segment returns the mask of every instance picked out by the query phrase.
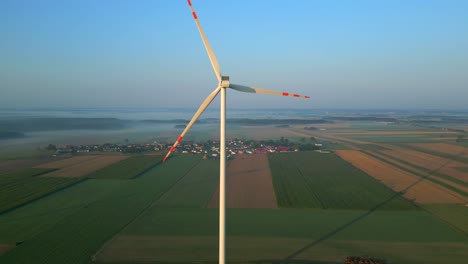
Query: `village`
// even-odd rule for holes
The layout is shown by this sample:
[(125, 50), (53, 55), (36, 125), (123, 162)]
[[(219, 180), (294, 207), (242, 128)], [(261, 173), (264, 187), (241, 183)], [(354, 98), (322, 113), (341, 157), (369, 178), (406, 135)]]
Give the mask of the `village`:
[[(313, 150), (322, 151), (323, 144), (317, 142), (314, 138), (310, 138), (308, 143), (304, 138), (300, 142), (290, 141), (281, 136), (281, 140), (270, 140), (267, 141), (245, 140), (235, 138), (226, 142), (227, 157), (228, 159), (237, 154), (271, 153), (275, 152), (308, 151)], [(80, 145), (70, 145), (58, 146), (50, 144), (45, 148), (50, 151), (55, 151), (54, 155), (72, 154), (76, 153), (105, 152), (136, 153), (163, 152), (168, 150), (172, 147), (173, 143), (161, 143), (156, 141), (151, 143), (129, 143), (115, 144), (111, 143)], [(183, 154), (203, 154), (205, 158), (216, 159), (219, 157), (220, 147), (219, 141), (213, 140), (209, 140), (205, 142), (198, 142), (188, 141), (178, 145), (174, 151)]]

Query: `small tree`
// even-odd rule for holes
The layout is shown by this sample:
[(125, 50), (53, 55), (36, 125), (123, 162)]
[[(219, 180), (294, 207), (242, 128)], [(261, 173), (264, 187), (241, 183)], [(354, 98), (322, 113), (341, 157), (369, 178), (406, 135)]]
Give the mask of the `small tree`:
[(52, 144), (49, 144), (46, 148), (46, 150), (54, 151), (58, 150), (57, 149), (56, 145)]

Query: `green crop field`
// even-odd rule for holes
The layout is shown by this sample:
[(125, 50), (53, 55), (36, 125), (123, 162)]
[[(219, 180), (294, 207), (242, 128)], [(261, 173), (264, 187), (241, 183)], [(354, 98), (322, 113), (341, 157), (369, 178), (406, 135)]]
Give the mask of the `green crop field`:
[[(297, 261), (303, 260), (309, 263), (340, 263), (346, 255), (360, 254), (384, 257), (391, 263), (440, 263), (444, 260), (454, 263), (463, 263), (464, 258), (468, 257), (466, 238), (461, 234), (436, 220), (424, 211), (379, 211), (351, 210), (271, 209), (228, 209), (227, 214), (227, 257), (229, 262), (256, 263), (263, 259), (265, 263), (277, 262), (292, 256)], [(197, 263), (217, 260), (217, 220), (218, 213), (216, 209), (185, 208), (161, 208), (153, 207), (137, 221), (133, 223), (113, 241), (105, 246), (96, 257), (98, 261), (121, 263), (144, 263), (150, 261), (157, 263), (175, 262), (184, 263)], [(445, 250), (432, 252), (427, 248), (436, 248)]]
[(12, 250), (0, 256), (0, 263), (84, 263), (89, 261), (91, 255), (96, 252), (102, 244), (134, 219), (189, 172), (200, 160), (189, 156), (175, 157), (173, 162), (158, 166), (138, 178), (131, 181), (88, 180), (83, 183), (27, 205), (14, 211), (0, 216), (0, 241), (4, 243), (16, 243), (26, 241)]
[(92, 173), (85, 176), (89, 178), (110, 179), (130, 179), (136, 177), (144, 172), (151, 167), (156, 165), (162, 161), (162, 156), (144, 155), (135, 156), (122, 160), (116, 163), (98, 170)]
[(391, 144), (408, 143), (433, 143), (435, 142), (429, 139), (433, 138), (437, 136), (438, 135), (346, 135), (345, 137), (358, 140), (376, 143), (387, 143)]
[(40, 175), (51, 171), (54, 169), (41, 169), (31, 168), (29, 169), (24, 169), (0, 174), (0, 213), (26, 203), (43, 196), (49, 193), (60, 189), (70, 185), (79, 181), (78, 179), (46, 177), (37, 177)]
[[(191, 168), (187, 175), (176, 184), (163, 196), (155, 203), (156, 206), (161, 207), (205, 207), (218, 186), (219, 180), (219, 162), (212, 160), (204, 160), (198, 163)], [(201, 156), (197, 156), (193, 158), (201, 161)]]
[[(107, 264), (112, 263), (196, 263), (217, 262), (218, 209), (204, 208), (218, 186), (218, 161), (204, 160), (200, 156), (178, 155), (164, 163), (160, 163), (133, 180), (113, 180), (106, 177), (89, 179), (0, 215), (0, 245), (19, 244), (14, 248), (0, 255), (0, 263), (51, 263)], [(281, 181), (293, 190), (289, 195), (294, 198), (289, 206), (302, 208), (258, 209), (227, 209), (227, 258), (230, 263), (342, 263), (345, 257), (351, 255), (369, 255), (385, 259), (390, 263), (464, 263), (468, 257), (468, 241), (465, 234), (427, 209), (419, 210), (379, 183), (332, 154), (323, 154), (313, 152), (283, 153), (270, 156), (271, 167), (277, 166), (273, 173), (274, 182)], [(310, 207), (308, 194), (302, 189), (303, 185), (313, 191), (319, 201)], [(464, 214), (463, 206), (443, 212), (457, 219)], [(117, 163), (105, 168), (111, 171), (118, 171), (112, 166), (122, 166)], [(281, 195), (275, 185), (277, 196)]]
[(468, 235), (468, 207), (464, 205), (460, 204), (443, 204), (441, 205), (429, 205), (423, 206), (426, 210), (436, 215), (441, 219), (449, 223)]
[(341, 209), (368, 209), (376, 207), (379, 209), (400, 210), (406, 210), (417, 209), (411, 203), (403, 199), (397, 194), (374, 179), (344, 161), (334, 154), (325, 154), (314, 152), (298, 152), (294, 153), (277, 153), (269, 154), (268, 156), (273, 178), (273, 183), (277, 197), (279, 207), (306, 208), (319, 208), (326, 209), (330, 208)]

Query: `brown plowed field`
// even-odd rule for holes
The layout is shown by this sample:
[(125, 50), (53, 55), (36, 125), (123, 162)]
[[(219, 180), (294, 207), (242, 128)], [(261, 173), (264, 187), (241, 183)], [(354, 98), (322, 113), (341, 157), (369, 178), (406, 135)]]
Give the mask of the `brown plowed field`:
[(58, 157), (48, 157), (50, 158), (32, 159), (26, 159), (10, 160), (6, 160), (0, 161), (0, 173), (13, 170), (26, 168), (30, 168), (36, 166), (40, 166), (41, 164), (48, 163), (54, 161), (62, 160), (64, 158)]
[(4, 244), (0, 243), (0, 254), (4, 253), (11, 249), (15, 247), (15, 244), (9, 243), (11, 244)]
[[(226, 172), (226, 206), (229, 208), (277, 208), (276, 197), (274, 192), (268, 160), (266, 154), (253, 154), (251, 155), (236, 155), (229, 165)], [(219, 188), (214, 194), (208, 205), (209, 208), (217, 208), (219, 205)]]
[(97, 158), (98, 156), (89, 155), (87, 156), (76, 156), (57, 161), (47, 163), (36, 166), (36, 168), (63, 168), (78, 164), (85, 161)]
[(424, 149), (435, 152), (438, 152), (450, 155), (459, 155), (463, 157), (468, 157), (468, 148), (462, 147), (464, 146), (459, 146), (443, 143), (417, 143), (415, 144), (411, 144), (411, 145)]
[(463, 204), (467, 202), (457, 194), (453, 192), (417, 176), (390, 165), (384, 162), (380, 161), (361, 152), (353, 150), (337, 150), (336, 152), (339, 156), (353, 165), (397, 192), (402, 192), (404, 197), (414, 201), (419, 204), (434, 204), (457, 203)]
[(93, 159), (85, 160), (81, 162), (71, 165), (49, 173), (44, 175), (43, 177), (70, 177), (72, 178), (84, 176), (99, 169), (124, 159), (129, 158), (126, 156), (95, 156)]
[(464, 163), (433, 155), (432, 155), (418, 151), (399, 148), (395, 147), (391, 150), (383, 150), (382, 153), (384, 153), (395, 158), (405, 161), (420, 167), (426, 168), (430, 170), (436, 170), (436, 171), (446, 175), (463, 181), (468, 183), (468, 173), (463, 172), (454, 168), (455, 167), (463, 167), (467, 165)]

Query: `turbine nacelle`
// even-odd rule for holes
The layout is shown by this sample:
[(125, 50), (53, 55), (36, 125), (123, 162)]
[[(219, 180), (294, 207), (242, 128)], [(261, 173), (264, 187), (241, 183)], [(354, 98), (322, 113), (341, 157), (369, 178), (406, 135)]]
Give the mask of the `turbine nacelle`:
[(230, 86), (229, 76), (221, 76), (221, 80), (220, 85), (222, 88), (229, 88)]

